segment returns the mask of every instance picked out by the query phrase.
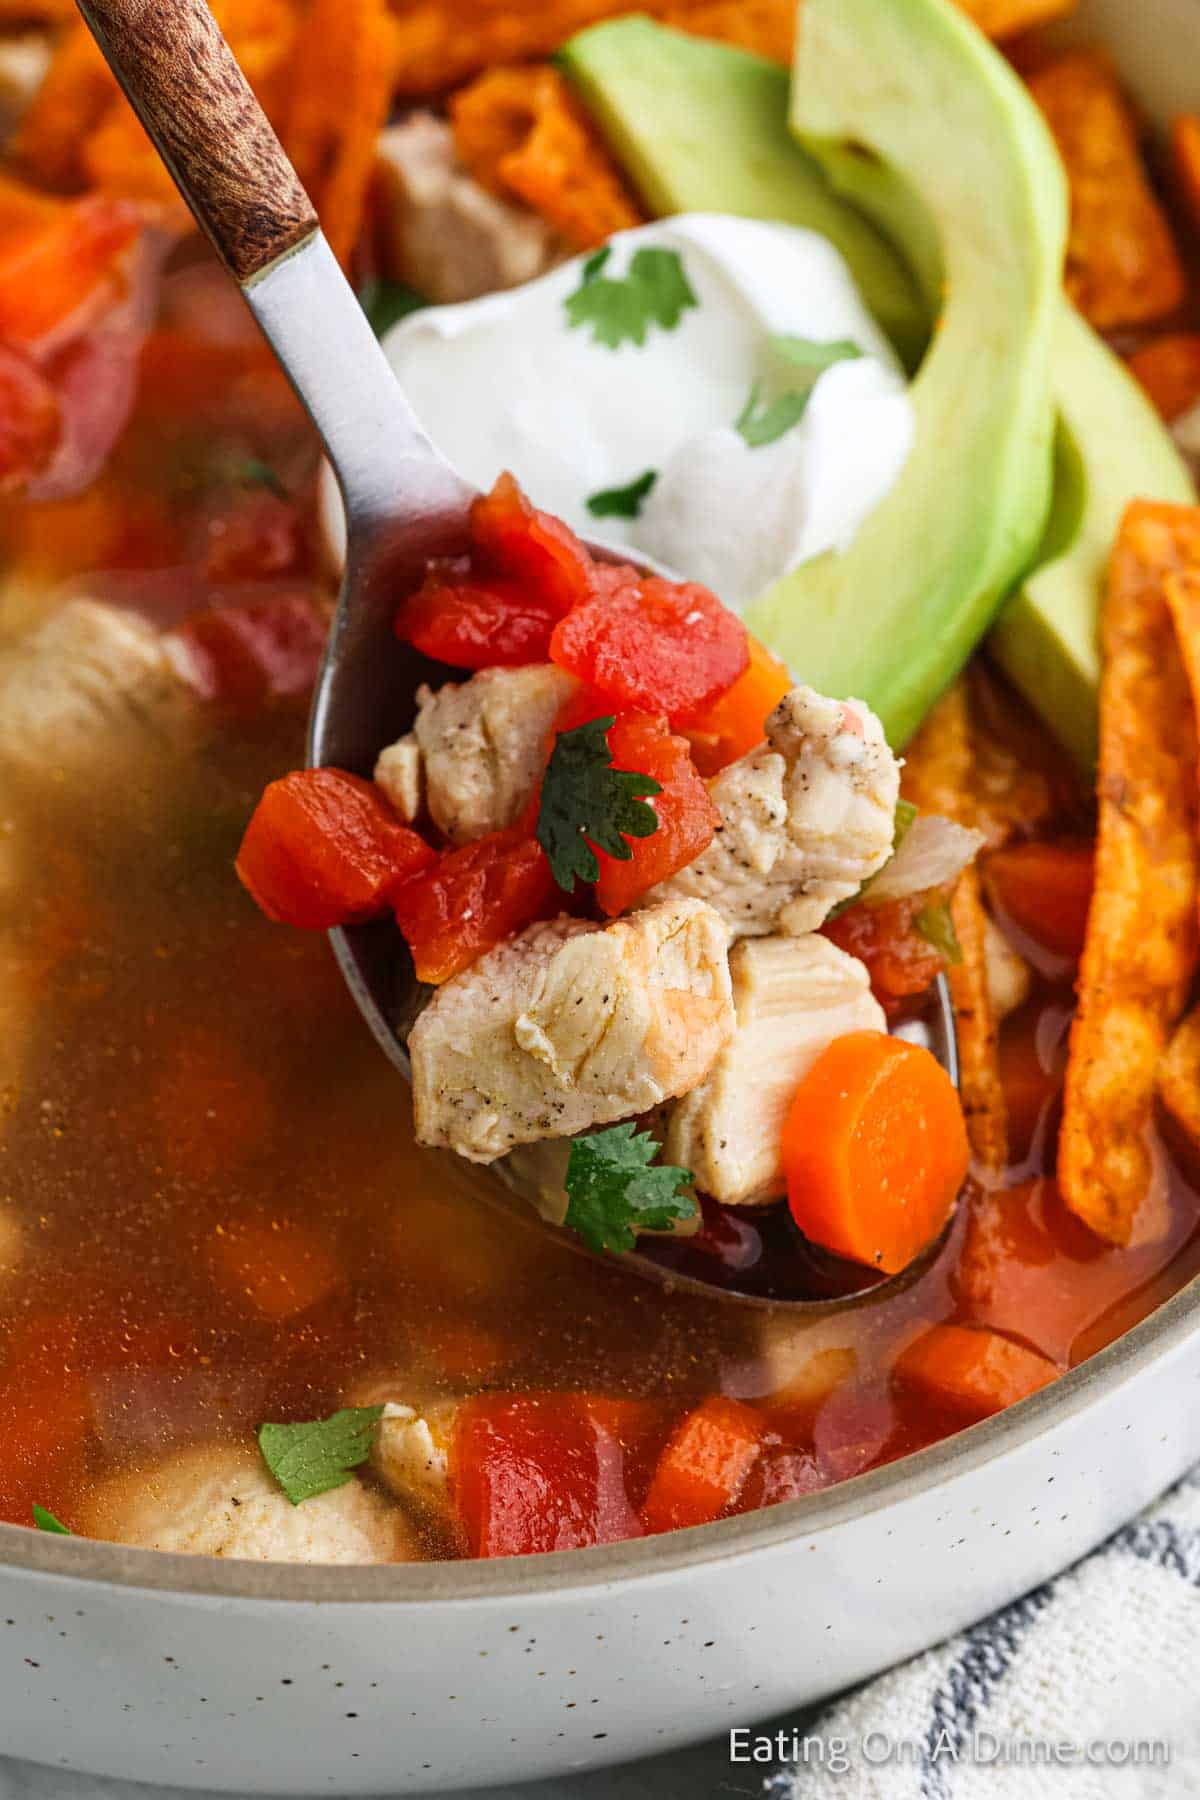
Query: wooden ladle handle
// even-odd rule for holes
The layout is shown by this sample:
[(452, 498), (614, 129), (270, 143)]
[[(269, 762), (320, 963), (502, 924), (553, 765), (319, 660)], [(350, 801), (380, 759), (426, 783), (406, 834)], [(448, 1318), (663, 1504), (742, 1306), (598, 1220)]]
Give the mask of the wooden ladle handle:
[(244, 285), (317, 230), (314, 208), (204, 0), (77, 0), (79, 8), (115, 75), (192, 210), (230, 272)]

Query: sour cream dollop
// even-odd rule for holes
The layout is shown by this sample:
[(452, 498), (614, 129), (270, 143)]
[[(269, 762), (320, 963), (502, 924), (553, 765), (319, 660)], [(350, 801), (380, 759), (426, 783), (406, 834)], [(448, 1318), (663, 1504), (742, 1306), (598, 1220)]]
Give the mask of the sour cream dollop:
[[(690, 214), (615, 235), (601, 269), (582, 256), (515, 290), (412, 314), (385, 337), (384, 348), (417, 414), (436, 446), (467, 479), (486, 490), (503, 469), (511, 469), (536, 504), (567, 519), (583, 536), (632, 548), (711, 588), (730, 606), (742, 608), (782, 575), (827, 550), (844, 548), (895, 482), (911, 446), (915, 422), (903, 372), (867, 311), (841, 254), (820, 235), (797, 227), (714, 214)], [(639, 250), (667, 251), (692, 297), (671, 325), (650, 318), (642, 341), (600, 342), (589, 317), (574, 324), (571, 300), (589, 278), (626, 283)], [(769, 442), (751, 446), (737, 426), (753, 393), (761, 409), (812, 387), (800, 419)], [(817, 374), (793, 366), (774, 339), (854, 345), (860, 353)], [(597, 515), (587, 501), (652, 476), (635, 517)]]

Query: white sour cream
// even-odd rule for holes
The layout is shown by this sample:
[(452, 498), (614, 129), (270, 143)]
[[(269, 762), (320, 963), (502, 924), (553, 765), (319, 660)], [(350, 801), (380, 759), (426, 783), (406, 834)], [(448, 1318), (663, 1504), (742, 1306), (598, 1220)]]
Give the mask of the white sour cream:
[[(587, 258), (578, 257), (519, 289), (413, 314), (388, 333), (383, 345), (423, 425), (441, 452), (470, 481), (486, 490), (503, 469), (511, 469), (536, 504), (565, 518), (585, 537), (628, 546), (711, 588), (729, 605), (741, 608), (799, 563), (846, 544), (894, 484), (912, 444), (913, 415), (902, 370), (868, 313), (840, 254), (819, 235), (796, 227), (721, 215), (690, 214), (616, 235), (601, 275), (620, 281), (642, 247), (676, 252), (695, 301), (670, 329), (651, 322), (644, 343), (599, 344), (588, 325), (571, 326), (566, 303), (580, 287)], [(776, 333), (823, 343), (850, 341), (863, 353), (821, 372), (801, 419), (772, 443), (749, 447), (735, 425), (757, 383), (764, 402), (810, 383), (770, 343)], [(586, 504), (597, 492), (624, 488), (652, 470), (656, 479), (636, 518), (597, 517)]]

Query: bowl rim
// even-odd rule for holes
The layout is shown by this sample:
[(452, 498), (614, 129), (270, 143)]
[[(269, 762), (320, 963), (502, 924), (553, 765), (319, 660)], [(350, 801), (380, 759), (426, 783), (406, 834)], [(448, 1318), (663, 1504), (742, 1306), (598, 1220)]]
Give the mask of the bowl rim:
[(994, 1416), (908, 1456), (808, 1496), (714, 1523), (582, 1550), (513, 1558), (341, 1566), (249, 1561), (134, 1548), (101, 1540), (60, 1536), (17, 1525), (0, 1523), (0, 1568), (69, 1579), (93, 1587), (133, 1588), (164, 1595), (243, 1600), (287, 1606), (313, 1603), (402, 1607), (544, 1599), (640, 1581), (762, 1553), (792, 1541), (811, 1540), (849, 1521), (911, 1501), (946, 1481), (966, 1477), (1103, 1401), (1137, 1375), (1177, 1351), (1200, 1323), (1199, 1274), (1134, 1327), (1039, 1392)]

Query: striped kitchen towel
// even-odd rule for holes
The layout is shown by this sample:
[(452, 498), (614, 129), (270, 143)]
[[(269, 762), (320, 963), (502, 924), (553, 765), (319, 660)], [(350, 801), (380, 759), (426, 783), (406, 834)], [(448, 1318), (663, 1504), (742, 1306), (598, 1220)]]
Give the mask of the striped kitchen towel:
[(797, 1758), (765, 1783), (768, 1800), (1034, 1800), (1179, 1800), (1200, 1795), (1200, 1468), (1098, 1550), (1064, 1574), (937, 1648), (889, 1672), (824, 1711), (788, 1749)]

